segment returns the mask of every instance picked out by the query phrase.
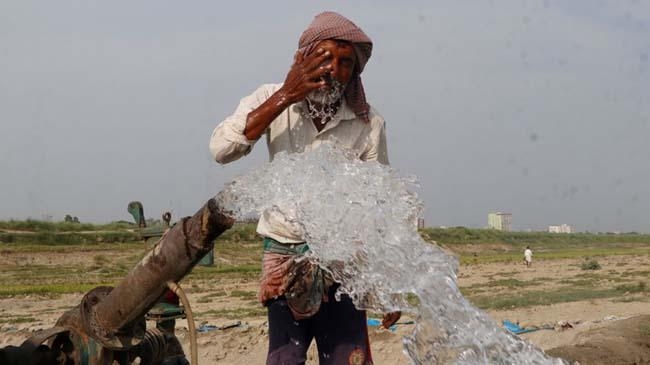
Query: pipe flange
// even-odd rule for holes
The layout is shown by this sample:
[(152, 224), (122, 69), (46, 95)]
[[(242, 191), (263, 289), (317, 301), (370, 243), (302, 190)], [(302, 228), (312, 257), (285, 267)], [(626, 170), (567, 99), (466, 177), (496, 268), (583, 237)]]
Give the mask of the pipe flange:
[(97, 318), (95, 306), (108, 296), (114, 288), (106, 286), (101, 286), (93, 289), (84, 296), (80, 305), (80, 309), (82, 325), (85, 331), (88, 335), (108, 349), (117, 350), (124, 350), (132, 347), (140, 343), (144, 337), (146, 328), (146, 322), (144, 316), (139, 317), (131, 324), (119, 329), (115, 329), (105, 328), (102, 323), (101, 318)]

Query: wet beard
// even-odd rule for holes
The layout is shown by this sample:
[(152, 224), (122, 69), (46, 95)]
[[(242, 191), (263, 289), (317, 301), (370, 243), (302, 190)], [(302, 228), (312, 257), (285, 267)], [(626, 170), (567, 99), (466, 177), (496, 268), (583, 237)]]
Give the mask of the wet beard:
[(323, 89), (312, 90), (305, 99), (307, 106), (307, 116), (323, 125), (332, 120), (341, 104), (341, 99), (346, 86), (333, 79), (329, 88)]

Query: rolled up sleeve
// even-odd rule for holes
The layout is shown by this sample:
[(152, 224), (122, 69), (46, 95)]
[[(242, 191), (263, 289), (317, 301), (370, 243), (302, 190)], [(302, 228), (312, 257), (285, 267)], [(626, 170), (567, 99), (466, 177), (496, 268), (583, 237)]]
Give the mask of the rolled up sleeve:
[(248, 114), (264, 102), (274, 92), (275, 86), (267, 84), (261, 86), (252, 94), (246, 97), (242, 98), (234, 113), (217, 125), (212, 134), (209, 144), (209, 148), (212, 156), (218, 163), (225, 164), (238, 159), (248, 154), (252, 149), (256, 141), (251, 141), (247, 139), (244, 133)]

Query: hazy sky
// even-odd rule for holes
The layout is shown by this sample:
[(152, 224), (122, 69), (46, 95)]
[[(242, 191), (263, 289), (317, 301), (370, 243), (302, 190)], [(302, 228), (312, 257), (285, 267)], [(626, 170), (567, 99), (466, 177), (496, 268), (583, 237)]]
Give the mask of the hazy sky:
[(512, 211), (514, 229), (544, 229), (550, 224), (568, 223), (583, 231), (650, 231), (650, 1), (372, 1), (338, 2), (96, 1), (0, 1), (0, 219), (50, 217), (61, 221), (66, 213), (91, 223), (131, 218), (125, 210), (130, 200), (142, 200), (146, 216), (158, 218), (164, 209), (173, 211), (174, 219), (191, 214), (233, 177), (266, 162), (266, 146), (262, 140), (249, 157), (222, 167), (212, 160), (207, 147), (214, 125), (232, 112), (240, 99), (263, 83), (284, 81), (301, 33), (317, 13), (326, 10), (339, 11), (363, 28), (375, 43), (373, 55), (362, 76), (370, 103), (386, 118), (391, 164), (403, 174), (419, 176), (422, 187), (419, 193), (426, 205), (426, 225), (486, 226), (488, 211)]

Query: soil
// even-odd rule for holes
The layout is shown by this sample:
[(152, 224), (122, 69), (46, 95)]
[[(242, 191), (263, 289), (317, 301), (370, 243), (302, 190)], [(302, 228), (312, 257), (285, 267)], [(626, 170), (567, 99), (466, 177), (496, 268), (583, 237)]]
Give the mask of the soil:
[[(498, 323), (505, 319), (519, 323), (522, 327), (533, 326), (550, 328), (519, 335), (548, 353), (584, 364), (650, 364), (650, 309), (645, 296), (631, 295), (624, 298), (612, 298), (501, 310), (491, 310), (487, 313)], [(225, 319), (214, 311), (241, 307), (255, 307), (254, 298), (231, 295), (236, 291), (255, 293), (257, 286), (256, 280), (252, 278), (220, 283), (193, 280), (180, 283), (188, 293), (193, 312), (197, 314), (196, 325), (207, 324), (221, 328), (198, 333), (198, 355), (200, 364), (264, 364), (267, 348), (267, 327), (265, 317), (256, 315)], [(10, 345), (17, 346), (36, 331), (52, 327), (61, 314), (81, 301), (82, 294), (67, 294), (55, 297), (38, 295), (19, 296), (0, 298), (0, 318), (21, 317), (26, 319), (17, 323), (0, 322), (0, 348)], [(535, 261), (531, 269), (521, 265), (501, 263), (461, 266), (459, 274), (460, 287), (485, 284), (497, 279), (510, 278), (525, 281), (536, 279), (539, 285), (533, 288), (526, 287), (513, 290), (537, 290), (556, 287), (562, 279), (573, 278), (582, 272), (577, 260)], [(402, 350), (402, 337), (413, 330), (413, 324), (401, 324), (393, 331), (370, 327), (370, 336), (375, 364), (409, 364)], [(614, 256), (599, 259), (603, 272), (624, 271), (631, 273), (648, 266), (649, 257)], [(32, 262), (55, 262), (59, 260), (67, 263), (91, 261), (92, 252), (58, 255), (51, 253), (23, 258)], [(177, 320), (175, 333), (183, 345), (189, 359), (189, 339), (185, 320)], [(316, 348), (312, 346), (307, 364), (317, 364)], [(3, 257), (0, 261), (9, 260), (14, 262), (21, 257)], [(406, 322), (410, 318), (403, 318), (400, 322)], [(500, 289), (506, 294), (508, 289)]]

